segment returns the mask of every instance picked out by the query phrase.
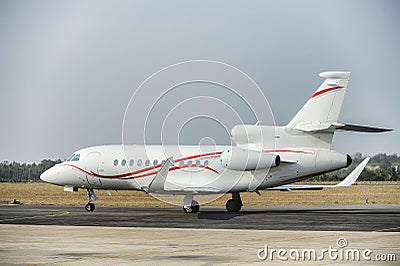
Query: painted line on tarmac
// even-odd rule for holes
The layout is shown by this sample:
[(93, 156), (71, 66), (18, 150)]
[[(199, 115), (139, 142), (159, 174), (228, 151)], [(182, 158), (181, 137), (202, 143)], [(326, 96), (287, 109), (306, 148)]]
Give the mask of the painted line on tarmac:
[[(399, 230), (400, 228), (400, 227), (393, 227), (391, 228), (386, 228), (373, 231), (374, 232), (383, 232), (395, 230)], [(395, 232), (397, 231), (392, 231)]]
[(70, 213), (71, 212), (67, 211), (66, 212), (50, 214), (42, 215), (31, 216), (23, 217), (19, 217), (11, 218), (1, 219), (0, 222), (13, 221), (20, 220), (31, 219), (47, 217), (57, 217), (69, 215)]

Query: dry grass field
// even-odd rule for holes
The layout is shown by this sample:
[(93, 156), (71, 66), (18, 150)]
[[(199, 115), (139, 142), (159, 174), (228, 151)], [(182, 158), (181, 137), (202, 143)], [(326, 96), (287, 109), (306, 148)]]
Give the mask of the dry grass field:
[[(356, 185), (347, 188), (331, 189), (326, 189), (318, 191), (294, 191), (290, 192), (272, 191), (261, 191), (261, 197), (254, 193), (242, 193), (242, 199), (245, 206), (282, 206), (305, 205), (333, 205), (365, 204), (365, 198), (368, 197), (370, 204), (400, 204), (400, 183), (393, 185), (380, 185), (376, 182), (374, 186)], [(64, 192), (62, 187), (43, 183), (0, 183), (0, 200), (1, 204), (6, 204), (15, 198), (23, 204), (30, 205), (64, 205), (83, 206), (86, 202), (86, 190), (80, 190), (74, 193)], [(134, 191), (111, 191), (112, 196), (108, 196), (105, 191), (95, 191), (99, 199), (95, 204), (99, 206), (152, 206), (157, 207), (168, 206), (168, 204), (158, 200), (153, 197), (142, 192)], [(209, 206), (224, 206), (227, 199), (229, 199), (231, 195), (224, 195), (218, 199), (207, 204)]]

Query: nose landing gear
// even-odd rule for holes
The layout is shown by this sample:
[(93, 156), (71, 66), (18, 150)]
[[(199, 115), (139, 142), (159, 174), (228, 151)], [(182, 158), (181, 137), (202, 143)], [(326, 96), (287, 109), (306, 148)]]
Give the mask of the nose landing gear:
[(94, 211), (95, 207), (96, 206), (92, 203), (90, 202), (86, 204), (85, 207), (86, 211)]
[(97, 197), (94, 192), (93, 189), (87, 189), (87, 194), (88, 202), (85, 206), (86, 211), (90, 212), (95, 210), (95, 205), (90, 201), (93, 201), (97, 199)]

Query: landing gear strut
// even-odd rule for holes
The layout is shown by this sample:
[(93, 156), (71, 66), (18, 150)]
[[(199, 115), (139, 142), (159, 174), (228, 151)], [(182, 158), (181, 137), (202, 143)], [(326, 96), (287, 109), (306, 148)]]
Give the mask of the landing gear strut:
[(187, 194), (189, 195), (185, 195), (184, 199), (184, 203), (183, 210), (185, 213), (195, 213), (199, 212), (200, 207), (198, 202), (194, 200), (193, 199), (193, 195)]
[(232, 195), (232, 199), (229, 199), (226, 203), (226, 208), (228, 212), (236, 212), (240, 211), (240, 210), (243, 205), (239, 192), (233, 192)]
[(95, 206), (91, 201), (96, 199), (95, 193), (94, 193), (93, 189), (87, 189), (87, 194), (88, 202), (85, 206), (86, 211), (90, 212), (95, 210)]

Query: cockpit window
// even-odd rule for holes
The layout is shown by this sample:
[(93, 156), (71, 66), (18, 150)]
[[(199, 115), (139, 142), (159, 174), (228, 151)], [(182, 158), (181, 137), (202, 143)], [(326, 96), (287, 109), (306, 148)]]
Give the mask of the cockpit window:
[(67, 161), (71, 161), (74, 157), (76, 154), (72, 154), (67, 160)]
[(76, 154), (71, 160), (72, 161), (79, 161), (80, 157), (80, 154)]

